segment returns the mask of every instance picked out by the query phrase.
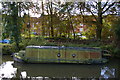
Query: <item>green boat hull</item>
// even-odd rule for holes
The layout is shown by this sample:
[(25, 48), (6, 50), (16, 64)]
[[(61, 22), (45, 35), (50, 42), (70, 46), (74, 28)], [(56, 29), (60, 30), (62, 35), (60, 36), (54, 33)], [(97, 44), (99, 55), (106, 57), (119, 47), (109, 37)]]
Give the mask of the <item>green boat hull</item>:
[(69, 47), (65, 48), (53, 47), (46, 46), (48, 47), (44, 46), (45, 47), (41, 46), (43, 47), (39, 46), (40, 47), (33, 46), (35, 47), (28, 46), (26, 49), (26, 51), (20, 51), (19, 53), (15, 53), (14, 56), (14, 60), (19, 62), (34, 63), (70, 63), (85, 64), (102, 64), (108, 62), (108, 60), (103, 58), (102, 57), (101, 53), (99, 49), (91, 48), (73, 48)]

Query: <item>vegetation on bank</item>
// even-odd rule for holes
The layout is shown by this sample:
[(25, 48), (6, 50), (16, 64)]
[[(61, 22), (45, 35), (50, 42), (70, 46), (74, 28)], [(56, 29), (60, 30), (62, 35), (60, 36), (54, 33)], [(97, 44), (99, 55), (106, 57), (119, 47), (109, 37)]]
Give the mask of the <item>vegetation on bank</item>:
[[(100, 41), (102, 42), (95, 40), (76, 40), (72, 39), (60, 38), (43, 38), (41, 37), (37, 38), (39, 37), (35, 37), (30, 40), (31, 39), (23, 39), (19, 44), (20, 48), (19, 46), (20, 49), (18, 50), (25, 50), (26, 46), (32, 45), (39, 46), (59, 46), (74, 47), (90, 47), (101, 48), (101, 50), (106, 50), (110, 52), (111, 55), (112, 53), (112, 55), (120, 57), (118, 53), (120, 51), (116, 51), (116, 48), (113, 46), (114, 42), (108, 41)], [(13, 44), (2, 44), (2, 50), (3, 54), (11, 54), (17, 52), (16, 48), (15, 47), (15, 43), (11, 43)]]

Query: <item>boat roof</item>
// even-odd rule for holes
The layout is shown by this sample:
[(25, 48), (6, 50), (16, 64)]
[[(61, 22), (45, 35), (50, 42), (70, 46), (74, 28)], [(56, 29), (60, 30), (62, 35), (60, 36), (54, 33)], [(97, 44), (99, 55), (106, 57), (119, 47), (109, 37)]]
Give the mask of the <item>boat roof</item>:
[(47, 49), (51, 48), (55, 48), (58, 49), (60, 47), (56, 46), (28, 46), (25, 48), (38, 48), (42, 49), (47, 48)]
[(87, 47), (71, 47), (59, 46), (34, 46), (30, 45), (32, 46), (28, 46), (25, 48), (33, 48), (46, 49), (69, 49), (82, 50), (102, 50), (99, 48)]

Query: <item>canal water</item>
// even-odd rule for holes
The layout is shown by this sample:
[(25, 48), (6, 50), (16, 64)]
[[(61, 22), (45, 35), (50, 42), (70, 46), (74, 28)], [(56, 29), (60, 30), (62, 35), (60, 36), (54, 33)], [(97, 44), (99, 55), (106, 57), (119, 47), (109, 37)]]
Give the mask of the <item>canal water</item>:
[(2, 64), (0, 64), (0, 78), (24, 78), (28, 77), (27, 78), (31, 77), (35, 78), (36, 76), (36, 78), (40, 77), (38, 78), (47, 77), (58, 78), (62, 77), (63, 78), (69, 78), (73, 77), (72, 78), (76, 77), (83, 78), (115, 78), (120, 79), (120, 60), (118, 59), (110, 59), (108, 63), (104, 64), (99, 64), (95, 65), (95, 64), (90, 65), (76, 64), (32, 64), (18, 63), (13, 61), (12, 57), (8, 56), (10, 55), (5, 55), (3, 56), (2, 57)]

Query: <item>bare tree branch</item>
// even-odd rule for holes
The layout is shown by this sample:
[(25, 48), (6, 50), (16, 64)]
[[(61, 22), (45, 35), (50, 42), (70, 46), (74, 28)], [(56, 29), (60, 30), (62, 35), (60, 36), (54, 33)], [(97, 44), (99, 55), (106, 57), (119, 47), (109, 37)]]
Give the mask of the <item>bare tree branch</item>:
[(97, 18), (92, 11), (87, 7), (85, 7), (93, 16), (96, 20), (97, 22), (98, 20)]
[(107, 6), (108, 2), (108, 0), (107, 1), (103, 7), (102, 10)]
[(108, 8), (104, 11), (101, 13), (103, 14), (112, 7), (115, 3), (114, 1), (112, 4), (108, 6)]

